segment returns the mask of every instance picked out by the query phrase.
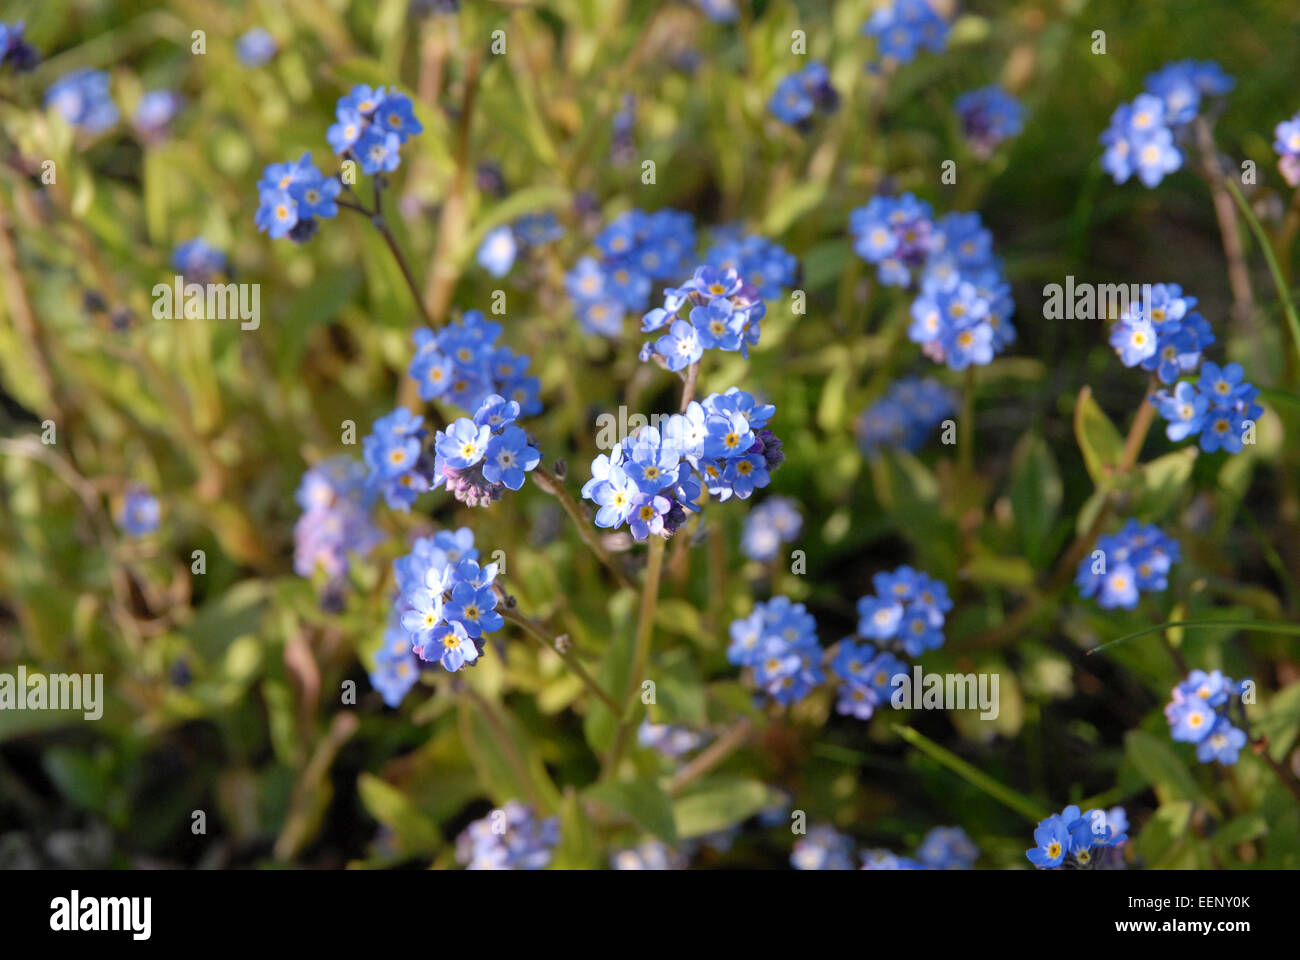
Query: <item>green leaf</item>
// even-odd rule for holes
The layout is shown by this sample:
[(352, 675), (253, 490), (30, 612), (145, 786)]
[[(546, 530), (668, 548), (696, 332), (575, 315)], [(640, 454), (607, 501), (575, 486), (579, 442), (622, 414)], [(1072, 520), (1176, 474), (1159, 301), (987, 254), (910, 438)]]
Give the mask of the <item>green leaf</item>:
[(1156, 458), (1143, 465), (1140, 471), (1138, 496), (1129, 512), (1149, 522), (1156, 522), (1165, 517), (1174, 506), (1191, 475), (1199, 450), (1193, 445)]
[(726, 829), (748, 818), (777, 801), (777, 795), (760, 781), (747, 779), (715, 778), (702, 781), (694, 788), (676, 800), (673, 809), (679, 835), (684, 838), (698, 837)]
[[(624, 589), (617, 592), (609, 602), (611, 642), (601, 663), (597, 679), (602, 688), (609, 692), (617, 701), (621, 701), (627, 688), (635, 638), (635, 617), (640, 603), (635, 591)], [(592, 699), (590, 708), (584, 718), (584, 734), (589, 745), (596, 753), (603, 755), (610, 749), (619, 719), (600, 698)]]
[(1013, 454), (1010, 498), (1017, 527), (1025, 546), (1028, 560), (1039, 561), (1046, 540), (1056, 519), (1062, 500), (1063, 487), (1059, 470), (1048, 446), (1040, 434), (1034, 432), (1023, 435)]
[(1124, 442), (1118, 430), (1093, 399), (1090, 387), (1085, 386), (1080, 392), (1076, 405), (1074, 422), (1075, 434), (1089, 474), (1095, 484), (1100, 485), (1108, 478), (1111, 471), (1119, 462), (1123, 454)]
[(1269, 702), (1265, 711), (1256, 724), (1256, 731), (1266, 737), (1269, 742), (1269, 754), (1280, 761), (1288, 754), (1300, 731), (1300, 683), (1293, 683), (1274, 696)]
[(1125, 752), (1127, 757), (1163, 802), (1183, 800), (1193, 802), (1202, 802), (1207, 800), (1186, 766), (1166, 741), (1142, 730), (1132, 730), (1125, 735)]
[(1193, 807), (1189, 801), (1164, 802), (1149, 820), (1135, 842), (1139, 854), (1152, 866), (1164, 863), (1178, 854), (1188, 831)]
[(595, 869), (602, 866), (591, 819), (586, 815), (576, 792), (571, 787), (565, 791), (560, 810), (561, 839), (552, 864), (552, 869)]
[(980, 790), (1034, 822), (1044, 819), (1048, 814), (1037, 803), (1006, 786), (987, 774), (981, 771), (910, 727), (901, 725), (892, 725), (891, 729), (907, 742), (946, 767)]
[(595, 785), (584, 791), (584, 799), (605, 805), (670, 845), (676, 844), (678, 835), (674, 818), (674, 809), (667, 795), (654, 779), (641, 779), (630, 782), (614, 782)]
[(357, 780), (358, 793), (365, 808), (377, 821), (392, 830), (406, 853), (434, 853), (442, 844), (442, 836), (437, 826), (418, 810), (402, 792), (392, 785), (369, 773), (362, 773)]

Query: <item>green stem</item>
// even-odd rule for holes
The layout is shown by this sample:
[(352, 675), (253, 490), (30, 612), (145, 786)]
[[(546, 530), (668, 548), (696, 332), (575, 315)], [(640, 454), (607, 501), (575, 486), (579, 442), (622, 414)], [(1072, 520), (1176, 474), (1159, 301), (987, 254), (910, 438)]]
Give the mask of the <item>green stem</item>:
[(530, 619), (510, 608), (504, 607), (498, 610), (506, 620), (513, 622), (522, 627), (527, 634), (539, 642), (542, 647), (555, 652), (593, 694), (603, 701), (616, 715), (620, 711), (615, 699), (598, 684), (570, 651), (563, 649), (560, 642), (548, 636)]
[(612, 747), (605, 763), (605, 778), (615, 775), (630, 734), (632, 707), (643, 678), (649, 657), (666, 540), (659, 536), (651, 536), (649, 543), (648, 558), (632, 663), (624, 696), (624, 704)]
[(1188, 628), (1211, 627), (1232, 627), (1239, 630), (1276, 633), (1300, 636), (1300, 625), (1266, 621), (1250, 621), (1219, 619), (1209, 619), (1197, 621), (1170, 621), (1129, 634), (1125, 636), (1098, 646), (1088, 651), (1086, 655), (1092, 655), (1119, 644), (1168, 629), (1177, 627)]
[(893, 731), (910, 744), (940, 763), (986, 794), (1035, 823), (1045, 818), (1048, 814), (1034, 802), (1002, 784), (908, 726), (892, 725)]
[(1288, 323), (1296, 352), (1300, 357), (1300, 320), (1272, 246), (1262, 226), (1245, 200), (1232, 177), (1227, 177), (1224, 182), (1255, 236), (1265, 258)]
[(581, 537), (599, 559), (615, 576), (621, 586), (633, 590), (633, 584), (622, 567), (618, 565), (605, 547), (592, 527), (592, 518), (588, 515), (584, 515), (584, 511), (568, 492), (563, 481), (544, 467), (538, 466), (532, 473), (534, 480), (540, 488), (556, 497), (562, 507), (573, 521)]

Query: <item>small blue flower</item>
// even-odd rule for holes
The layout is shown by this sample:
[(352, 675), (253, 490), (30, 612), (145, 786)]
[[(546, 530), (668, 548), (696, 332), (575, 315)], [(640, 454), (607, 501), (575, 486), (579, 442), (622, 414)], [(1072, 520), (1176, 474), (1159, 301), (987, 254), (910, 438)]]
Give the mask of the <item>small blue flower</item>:
[(440, 432), (436, 441), (436, 452), (453, 468), (463, 469), (472, 466), (484, 458), (492, 431), (488, 426), (476, 426), (473, 421), (467, 418), (460, 418), (448, 427), (445, 433)]
[(1226, 717), (1220, 716), (1208, 736), (1197, 745), (1197, 758), (1202, 762), (1217, 762), (1227, 765), (1231, 765), (1237, 762), (1240, 750), (1244, 747), (1248, 739), (1245, 732), (1235, 727)]
[(493, 229), (486, 234), (481, 242), (476, 255), (477, 262), (494, 277), (502, 277), (509, 273), (514, 263), (517, 252), (517, 245), (513, 229), (508, 225), (502, 225)]
[(384, 97), (381, 104), (374, 112), (374, 124), (385, 132), (396, 135), (403, 144), (411, 137), (423, 132), (423, 126), (415, 116), (411, 98), (390, 89)]
[(987, 159), (1003, 141), (1016, 136), (1024, 129), (1024, 108), (1016, 99), (997, 86), (988, 86), (964, 93), (955, 100), (954, 106), (961, 123), (963, 134), (976, 155)]
[(132, 487), (126, 493), (119, 517), (119, 524), (129, 536), (136, 537), (143, 536), (158, 529), (161, 518), (161, 509), (158, 500), (143, 488)]
[(326, 140), (335, 154), (341, 155), (346, 153), (354, 147), (360, 138), (366, 123), (360, 113), (354, 109), (341, 107), (337, 111), (337, 122), (333, 124), (327, 129)]
[(540, 453), (530, 445), (526, 434), (517, 426), (509, 425), (500, 433), (492, 436), (487, 445), (484, 461), (483, 472), (485, 479), (492, 483), (500, 483), (512, 490), (519, 490), (524, 482), (526, 472), (531, 471), (540, 461)]
[(236, 42), (236, 52), (241, 63), (249, 67), (260, 67), (266, 64), (275, 54), (278, 48), (276, 42), (269, 32), (261, 28), (253, 28), (238, 38)]
[(472, 583), (463, 581), (456, 584), (451, 593), (451, 601), (445, 605), (444, 616), (448, 622), (458, 621), (469, 637), (477, 639), (485, 632), (493, 632), (500, 629), (505, 620), (495, 609), (497, 599), (495, 593), (490, 586), (475, 587)]
[(119, 111), (109, 94), (110, 77), (105, 71), (82, 69), (65, 75), (50, 86), (45, 97), (45, 107), (54, 109), (70, 124), (93, 134), (100, 133), (114, 126), (119, 118)]
[(355, 152), (363, 172), (368, 175), (372, 175), (383, 172), (393, 172), (400, 164), (400, 140), (396, 134), (384, 132), (372, 124), (364, 132), (356, 144)]
[(1071, 839), (1070, 831), (1065, 822), (1059, 815), (1053, 814), (1038, 824), (1034, 833), (1035, 848), (1026, 851), (1026, 856), (1037, 868), (1054, 868), (1061, 865), (1069, 851)]

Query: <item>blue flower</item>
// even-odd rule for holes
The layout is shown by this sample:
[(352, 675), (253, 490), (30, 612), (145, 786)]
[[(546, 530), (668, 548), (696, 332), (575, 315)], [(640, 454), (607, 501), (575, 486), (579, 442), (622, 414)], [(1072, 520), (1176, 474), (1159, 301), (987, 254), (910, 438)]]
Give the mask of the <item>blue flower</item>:
[(1197, 758), (1202, 762), (1217, 762), (1227, 765), (1231, 765), (1237, 762), (1240, 751), (1248, 739), (1245, 732), (1235, 727), (1226, 717), (1220, 716), (1208, 736), (1197, 745)]
[(137, 487), (132, 487), (126, 492), (119, 517), (119, 523), (128, 536), (139, 537), (157, 530), (160, 524), (161, 510), (158, 500), (144, 489)]
[(484, 458), (492, 431), (488, 426), (476, 426), (473, 421), (467, 418), (460, 418), (449, 426), (446, 432), (440, 432), (436, 441), (436, 450), (449, 466), (462, 469), (472, 466)]
[(456, 843), (456, 859), (469, 870), (540, 870), (549, 865), (560, 840), (559, 818), (538, 819), (531, 808), (512, 800), (482, 819), (472, 822), (458, 837)]
[(859, 419), (856, 431), (858, 444), (865, 456), (875, 460), (883, 448), (890, 447), (913, 451), (919, 448), (933, 428), (949, 416), (955, 408), (952, 394), (935, 379), (906, 378), (893, 383), (885, 395), (865, 410)]
[(374, 124), (385, 132), (396, 135), (403, 144), (411, 137), (423, 132), (423, 127), (415, 116), (412, 102), (410, 98), (398, 92), (390, 90), (383, 98), (381, 103), (376, 109), (373, 116)]
[(960, 119), (963, 134), (976, 155), (986, 158), (1004, 141), (1018, 135), (1023, 129), (1024, 108), (1016, 99), (997, 86), (988, 86), (964, 93), (956, 99), (953, 106)]
[(255, 68), (265, 65), (276, 53), (278, 48), (276, 42), (269, 32), (261, 28), (253, 28), (238, 38), (236, 42), (236, 50), (239, 61), (246, 66)]
[(696, 328), (683, 319), (675, 319), (670, 329), (670, 333), (658, 339), (654, 344), (655, 350), (663, 359), (668, 370), (677, 371), (689, 366), (701, 358), (703, 350)]
[(929, 869), (943, 869), (964, 870), (971, 869), (979, 855), (979, 849), (961, 827), (935, 827), (928, 832), (917, 851), (917, 859)]
[(408, 637), (410, 644), (418, 651), (431, 641), (437, 627), (443, 623), (444, 602), (441, 594), (426, 588), (417, 588), (405, 594), (405, 602), (409, 605), (400, 618), (400, 624)]
[(461, 621), (443, 622), (435, 628), (427, 644), (423, 646), (419, 652), (422, 658), (429, 661), (437, 661), (447, 672), (456, 672), (464, 665), (471, 664), (477, 659), (479, 652), (466, 627)]
[(1289, 186), (1295, 187), (1300, 184), (1300, 111), (1290, 119), (1277, 124), (1274, 131), (1275, 137), (1273, 146), (1279, 157), (1279, 169)]
[(45, 97), (45, 106), (58, 112), (66, 122), (93, 134), (103, 132), (116, 124), (119, 118), (119, 111), (109, 95), (109, 75), (101, 70), (82, 69), (65, 75), (50, 86)]
[(40, 54), (24, 40), (25, 24), (22, 20), (8, 24), (0, 23), (0, 65), (9, 64), (17, 72), (27, 72), (33, 70), (40, 61)]
[(517, 252), (517, 245), (513, 229), (508, 225), (502, 225), (493, 229), (486, 234), (481, 242), (476, 255), (477, 262), (495, 277), (502, 277), (508, 274), (514, 263)]
[(852, 839), (828, 826), (818, 825), (810, 828), (806, 835), (795, 841), (791, 856), (791, 864), (795, 870), (853, 870), (854, 856)]
[(339, 457), (319, 463), (304, 473), (295, 497), (303, 512), (295, 527), (295, 571), (299, 576), (308, 577), (321, 568), (331, 580), (339, 581), (350, 567), (349, 554), (364, 556), (383, 539), (382, 534), (371, 521), (369, 512), (375, 493), (368, 480), (368, 470), (362, 462), (348, 457)]
[(782, 543), (794, 541), (801, 531), (802, 519), (796, 501), (785, 497), (773, 496), (765, 500), (751, 511), (745, 520), (741, 540), (741, 551), (752, 560), (767, 561), (775, 557)]
[(340, 106), (336, 113), (337, 121), (328, 128), (326, 134), (326, 140), (335, 154), (341, 155), (346, 153), (356, 145), (360, 138), (366, 123), (359, 112), (353, 109)]
[(1038, 824), (1034, 832), (1035, 848), (1026, 851), (1026, 856), (1037, 868), (1054, 868), (1060, 866), (1070, 849), (1071, 837), (1069, 829), (1063, 819), (1058, 815), (1053, 814)]
[(1137, 366), (1148, 358), (1155, 355), (1157, 347), (1157, 336), (1154, 328), (1149, 320), (1139, 314), (1129, 314), (1127, 319), (1122, 319), (1111, 328), (1110, 342), (1119, 355), (1124, 366), (1129, 367)]
[(369, 125), (356, 143), (355, 152), (363, 172), (368, 175), (395, 171), (400, 163), (400, 140), (396, 134), (386, 132), (373, 125)]
[(604, 480), (599, 481), (591, 490), (590, 497), (600, 508), (597, 512), (595, 519), (596, 525), (605, 528), (616, 527), (627, 521), (633, 510), (640, 491), (636, 484), (627, 474), (621, 466), (611, 465)]
[(346, 111), (354, 111), (367, 120), (371, 119), (375, 113), (385, 101), (386, 95), (384, 87), (374, 88), (364, 84), (357, 84), (350, 90), (348, 94), (340, 98), (336, 105), (336, 112)]
[(1180, 550), (1178, 543), (1155, 527), (1130, 519), (1118, 533), (1099, 537), (1093, 552), (1080, 561), (1075, 582), (1085, 598), (1097, 595), (1099, 604), (1104, 610), (1119, 607), (1131, 609), (1137, 605), (1140, 591), (1164, 591), (1167, 587), (1167, 575), (1173, 562), (1179, 560)]
[(184, 102), (178, 93), (167, 90), (156, 90), (145, 93), (138, 102), (132, 123), (144, 138), (156, 138), (164, 133), (168, 125), (179, 111)]
[(386, 705), (391, 708), (396, 708), (419, 679), (419, 670), (416, 660), (409, 652), (403, 655), (389, 655), (382, 649), (380, 655), (376, 657), (375, 668), (369, 675), (370, 683), (381, 695)]
[(758, 603), (749, 617), (731, 624), (732, 643), (728, 651), (729, 662), (752, 670), (753, 679), (761, 691), (783, 706), (788, 706), (804, 698), (826, 678), (821, 666), (822, 650), (817, 638), (816, 622), (803, 604), (793, 603), (787, 597), (777, 596), (765, 603)]
[(487, 445), (483, 470), (484, 477), (491, 483), (500, 483), (512, 490), (521, 489), (525, 479), (525, 473), (535, 468), (540, 461), (540, 453), (530, 445), (526, 433), (517, 426), (507, 425), (501, 433), (493, 435)]
[(1216, 712), (1207, 703), (1197, 700), (1189, 699), (1174, 702), (1167, 706), (1166, 713), (1171, 725), (1171, 736), (1175, 741), (1192, 742), (1199, 742), (1208, 736), (1216, 724)]
[(876, 8), (863, 28), (863, 32), (876, 37), (879, 52), (882, 56), (906, 63), (912, 60), (921, 47), (936, 53), (942, 52), (946, 44), (948, 25), (925, 0), (893, 0), (895, 2)]
[(173, 253), (172, 264), (174, 269), (198, 282), (207, 282), (221, 274), (228, 272), (228, 262), (225, 254), (200, 237), (178, 245)]

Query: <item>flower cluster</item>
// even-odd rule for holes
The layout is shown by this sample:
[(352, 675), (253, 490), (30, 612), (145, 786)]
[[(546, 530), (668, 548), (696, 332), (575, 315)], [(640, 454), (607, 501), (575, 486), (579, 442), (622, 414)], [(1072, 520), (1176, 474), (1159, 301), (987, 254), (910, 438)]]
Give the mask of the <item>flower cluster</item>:
[(1182, 168), (1183, 156), (1178, 144), (1200, 109), (1202, 97), (1226, 94), (1236, 84), (1215, 62), (1186, 60), (1172, 63), (1145, 77), (1145, 91), (1130, 104), (1123, 104), (1113, 112), (1108, 128), (1099, 136), (1104, 149), (1102, 169), (1112, 175), (1116, 184), (1122, 184), (1135, 174), (1148, 189), (1157, 186), (1165, 176)]
[(1105, 849), (1117, 847), (1127, 841), (1127, 817), (1122, 807), (1115, 807), (1108, 811), (1093, 809), (1082, 812), (1077, 805), (1069, 805), (1059, 814), (1053, 814), (1037, 824), (1034, 834), (1035, 847), (1026, 851), (1027, 858), (1039, 869), (1095, 869), (1104, 865)]
[(889, 649), (905, 653), (915, 659), (927, 650), (937, 649), (944, 644), (943, 627), (947, 612), (953, 608), (946, 584), (904, 564), (892, 572), (878, 572), (872, 579), (877, 594), (861, 597), (857, 604), (859, 635)]
[(741, 235), (739, 231), (719, 230), (714, 233), (714, 244), (706, 254), (705, 261), (707, 265), (724, 270), (734, 270), (758, 291), (759, 296), (765, 300), (776, 299), (795, 281), (799, 266), (797, 259), (778, 244), (758, 234)]
[(955, 100), (954, 107), (960, 122), (963, 134), (975, 156), (987, 159), (1002, 142), (1020, 134), (1024, 125), (1024, 108), (1016, 99), (995, 84), (964, 93)]
[(403, 406), (374, 422), (371, 433), (362, 440), (363, 459), (369, 471), (367, 484), (381, 493), (390, 508), (408, 512), (418, 496), (432, 488), (433, 465), (423, 443), (428, 433), (423, 427), (423, 417), (415, 415)]
[(857, 425), (857, 439), (859, 447), (867, 458), (876, 459), (883, 448), (899, 448), (913, 452), (920, 447), (932, 429), (954, 411), (954, 400), (950, 391), (934, 379), (905, 378), (895, 382), (884, 395), (864, 411)]
[(1205, 362), (1201, 367), (1199, 379), (1194, 387), (1190, 381), (1179, 382), (1172, 391), (1159, 390), (1151, 399), (1168, 423), (1166, 434), (1172, 440), (1177, 441), (1199, 433), (1201, 450), (1211, 453), (1221, 449), (1229, 453), (1237, 453), (1242, 450), (1248, 429), (1263, 413), (1263, 409), (1256, 401), (1260, 391), (1252, 384), (1243, 380), (1244, 371), (1240, 364), (1230, 363), (1222, 368), (1211, 362)]
[(740, 546), (743, 554), (753, 560), (765, 562), (775, 557), (782, 543), (790, 542), (797, 538), (802, 528), (802, 517), (795, 501), (785, 497), (773, 496), (763, 501), (748, 514), (743, 527)]
[(686, 869), (688, 860), (685, 856), (673, 850), (661, 841), (649, 838), (635, 847), (619, 850), (610, 857), (611, 868), (617, 870), (644, 870), (657, 871)]
[(1288, 185), (1292, 187), (1300, 186), (1300, 112), (1288, 120), (1278, 123), (1275, 129), (1275, 140), (1273, 146), (1279, 157), (1279, 170)]
[(791, 865), (798, 870), (854, 870), (854, 848), (852, 838), (825, 825), (815, 825), (810, 828), (807, 833), (794, 843), (791, 855)]
[(1138, 366), (1156, 374), (1162, 383), (1169, 384), (1199, 365), (1204, 349), (1216, 341), (1208, 322), (1195, 309), (1197, 298), (1186, 295), (1178, 284), (1152, 284), (1146, 302), (1136, 301), (1129, 302), (1111, 330), (1109, 341), (1126, 367)]
[(666, 208), (650, 213), (635, 209), (616, 217), (595, 239), (600, 257), (583, 257), (566, 276), (565, 283), (583, 331), (614, 338), (621, 333), (624, 318), (628, 312), (641, 313), (647, 309), (653, 285), (679, 275), (688, 269), (696, 244), (694, 221), (689, 213)]
[(702, 489), (716, 500), (747, 499), (754, 490), (769, 485), (770, 475), (784, 460), (781, 441), (767, 426), (776, 409), (770, 404), (759, 404), (751, 394), (733, 387), (722, 394), (711, 394), (702, 402), (691, 401), (685, 413), (660, 418), (660, 426), (646, 426), (626, 438), (608, 455), (599, 454), (591, 464), (592, 478), (582, 487), (582, 496), (599, 506), (595, 521), (602, 528), (618, 528), (627, 523), (635, 539), (642, 540), (652, 534), (668, 537), (685, 521), (687, 512), (697, 512)]
[(818, 640), (816, 621), (803, 604), (793, 602), (786, 596), (777, 596), (764, 603), (757, 603), (749, 616), (733, 621), (729, 630), (731, 641), (727, 653), (729, 663), (752, 670), (754, 682), (762, 692), (785, 707), (801, 700), (826, 679), (821, 663), (823, 651)]
[(1137, 605), (1141, 591), (1163, 592), (1168, 586), (1168, 575), (1172, 565), (1180, 559), (1180, 544), (1153, 525), (1140, 523), (1131, 517), (1117, 534), (1099, 536), (1092, 554), (1080, 561), (1076, 577), (1076, 584), (1085, 599), (1096, 595), (1098, 603), (1103, 609), (1133, 609)]
[(481, 819), (473, 822), (457, 837), (456, 856), (459, 863), (472, 870), (541, 870), (550, 864), (555, 847), (560, 843), (560, 826), (558, 817), (538, 818), (530, 807), (513, 800)]
[[(937, 827), (928, 832), (913, 857), (903, 857), (883, 849), (865, 849), (859, 855), (863, 870), (971, 870), (980, 852), (961, 827)], [(854, 868), (855, 857), (852, 839), (826, 826), (815, 826), (800, 840), (795, 843), (791, 858), (792, 866), (800, 870), (850, 870)]]
[(409, 97), (395, 90), (358, 84), (336, 103), (336, 122), (327, 129), (326, 140), (336, 155), (356, 161), (366, 175), (392, 173), (400, 164), (400, 147), (423, 130), (423, 126), (415, 116), (413, 104)]
[(681, 725), (663, 724), (653, 724), (646, 718), (638, 729), (638, 743), (641, 747), (654, 750), (666, 758), (679, 758), (699, 748), (704, 743), (704, 736)]
[[(407, 140), (423, 131), (423, 127), (415, 116), (411, 99), (400, 92), (359, 84), (337, 101), (336, 122), (327, 129), (326, 140), (334, 152), (342, 157), (344, 164), (356, 163), (366, 175), (375, 176), (393, 172), (400, 164), (400, 148)], [(338, 212), (337, 198), (343, 187), (343, 180), (337, 175), (326, 177), (312, 164), (310, 153), (305, 153), (297, 163), (270, 164), (258, 184), (259, 204), (255, 219), (258, 228), (276, 239), (287, 236), (296, 242), (303, 242), (315, 234), (318, 219), (332, 219)]]
[(440, 663), (447, 672), (456, 672), (466, 665), (473, 665), (482, 653), (485, 634), (500, 630), (505, 620), (496, 609), (498, 596), (494, 586), (497, 570), (495, 562), (480, 567), (472, 530), (461, 528), (456, 531), (440, 531), (433, 536), (420, 538), (414, 542), (410, 553), (394, 561), (394, 572), (398, 590), (395, 611), (410, 648), (423, 661)]
[[(1216, 340), (1205, 317), (1193, 310), (1198, 300), (1185, 294), (1178, 284), (1152, 284), (1146, 302), (1131, 302), (1111, 330), (1110, 341), (1125, 367), (1139, 366), (1154, 373), (1163, 384), (1174, 385), (1173, 390), (1159, 389), (1149, 399), (1168, 423), (1165, 433), (1174, 442), (1199, 434), (1201, 449), (1208, 453), (1222, 449), (1233, 454), (1241, 451), (1249, 428), (1264, 412), (1256, 402), (1260, 390), (1244, 379), (1244, 369), (1234, 362), (1221, 368), (1216, 363), (1202, 360), (1204, 350)], [(1178, 379), (1200, 368), (1198, 383)]]
[(523, 429), (514, 424), (521, 412), (518, 402), (493, 394), (485, 398), (472, 418), (460, 418), (435, 435), (432, 489), (443, 486), (459, 500), (469, 506), (485, 506), (500, 498), (505, 489), (518, 490), (523, 486), (526, 473), (536, 468), (542, 456)]
[(504, 224), (489, 230), (481, 242), (476, 254), (477, 262), (494, 277), (503, 277), (510, 272), (521, 249), (538, 247), (563, 237), (565, 232), (552, 212), (525, 215), (511, 224)]
[(305, 472), (296, 493), (296, 500), (303, 511), (295, 527), (295, 570), (299, 576), (308, 577), (320, 567), (332, 581), (345, 575), (349, 567), (349, 553), (364, 555), (384, 538), (372, 522), (369, 514), (374, 492), (368, 481), (368, 472), (364, 464), (345, 456), (323, 461)]
[(337, 197), (341, 189), (341, 181), (335, 177), (325, 177), (312, 161), (310, 152), (306, 152), (294, 163), (276, 163), (268, 165), (257, 185), (259, 206), (255, 214), (255, 222), (260, 232), (265, 232), (273, 239), (287, 237), (295, 242), (304, 242), (314, 236), (318, 226), (318, 219), (330, 219), (338, 215)]
[(863, 32), (877, 38), (878, 51), (882, 56), (905, 63), (914, 59), (918, 50), (923, 48), (935, 53), (943, 52), (947, 40), (948, 24), (926, 0), (894, 0), (894, 2), (877, 8), (863, 27)]
[(839, 97), (830, 82), (829, 72), (823, 63), (814, 60), (801, 70), (782, 79), (769, 102), (769, 110), (783, 123), (803, 129), (808, 127), (815, 111), (831, 113), (838, 107)]
[(204, 239), (200, 237), (183, 243), (176, 247), (172, 257), (172, 265), (175, 270), (197, 282), (206, 282), (229, 271), (228, 261), (225, 253), (212, 246)]
[(1174, 741), (1196, 743), (1198, 760), (1205, 763), (1216, 761), (1226, 765), (1234, 765), (1248, 738), (1245, 732), (1233, 725), (1229, 717), (1232, 700), (1242, 697), (1250, 681), (1237, 683), (1217, 670), (1209, 673), (1198, 669), (1190, 672), (1185, 680), (1173, 688), (1170, 701), (1164, 711), (1171, 728), (1171, 736)]
[(382, 645), (375, 655), (375, 666), (369, 675), (369, 681), (372, 687), (380, 693), (386, 705), (391, 708), (396, 708), (419, 679), (419, 662), (412, 650), (409, 638), (394, 613), (385, 632)]
[(998, 258), (994, 255), (992, 237), (977, 213), (951, 213), (936, 219), (929, 205), (908, 192), (896, 198), (879, 195), (850, 214), (850, 229), (857, 254), (876, 266), (880, 283), (915, 288), (919, 292), (911, 307), (912, 322), (907, 333), (930, 358), (955, 370), (988, 363), (1017, 337), (1009, 318), (1015, 307)]
[(642, 320), (642, 332), (652, 332), (667, 327), (667, 333), (643, 345), (639, 355), (642, 362), (654, 359), (671, 371), (679, 371), (699, 361), (705, 349), (740, 351), (747, 359), (749, 346), (756, 344), (761, 333), (760, 322), (767, 309), (756, 286), (744, 279), (736, 269), (702, 265), (680, 288), (666, 288), (664, 305), (647, 312)]
[(93, 134), (100, 133), (114, 126), (119, 118), (119, 111), (109, 94), (109, 75), (102, 70), (82, 69), (63, 76), (48, 88), (45, 99), (45, 107), (54, 109), (70, 124)]
[(145, 535), (154, 531), (159, 527), (161, 518), (161, 508), (157, 499), (147, 491), (139, 487), (131, 487), (126, 491), (118, 518), (120, 526), (130, 536), (136, 537)]
[(855, 642), (855, 638), (846, 638), (838, 646), (830, 668), (839, 681), (837, 712), (863, 720), (869, 719), (878, 707), (891, 699), (894, 677), (907, 672), (907, 664), (896, 655), (901, 653), (914, 658), (944, 644), (943, 625), (952, 603), (945, 584), (904, 564), (892, 572), (879, 572), (872, 579), (877, 593), (859, 598), (857, 638), (875, 642)]
[(0, 65), (8, 64), (17, 72), (27, 72), (33, 70), (40, 62), (40, 54), (24, 40), (25, 23), (21, 20), (13, 23), (0, 23)]
[(500, 324), (487, 321), (480, 310), (467, 310), (460, 322), (449, 324), (436, 333), (428, 328), (418, 328), (413, 336), (416, 352), (409, 367), (409, 374), (418, 383), (420, 399), (428, 401), (444, 399), (467, 411), (477, 410), (488, 397), (495, 394), (518, 404), (518, 416), (535, 416), (542, 408), (539, 400), (540, 380), (527, 374), (530, 358), (517, 354), (508, 347), (496, 344), (503, 329)]

